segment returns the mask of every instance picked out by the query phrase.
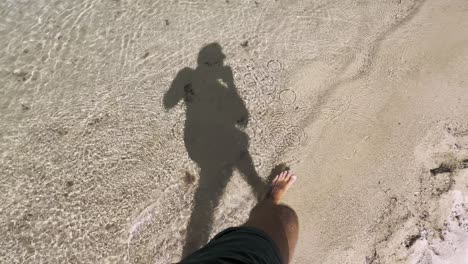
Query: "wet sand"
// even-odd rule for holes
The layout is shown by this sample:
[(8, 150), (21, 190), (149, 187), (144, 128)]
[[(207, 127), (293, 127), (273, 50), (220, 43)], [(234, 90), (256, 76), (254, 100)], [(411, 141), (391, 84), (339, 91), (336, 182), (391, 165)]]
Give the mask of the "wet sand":
[[(466, 258), (468, 206), (468, 5), (465, 1), (323, 1), (220, 1), (208, 4), (201, 1), (83, 1), (79, 3), (17, 0), (0, 3), (0, 124), (0, 233), (0, 263), (168, 263), (178, 261), (183, 254), (223, 229), (245, 221), (273, 167), (285, 163), (300, 177), (284, 201), (298, 212), (300, 223), (300, 237), (293, 263), (462, 263)], [(217, 53), (200, 56), (210, 42), (220, 46), (223, 58)]]

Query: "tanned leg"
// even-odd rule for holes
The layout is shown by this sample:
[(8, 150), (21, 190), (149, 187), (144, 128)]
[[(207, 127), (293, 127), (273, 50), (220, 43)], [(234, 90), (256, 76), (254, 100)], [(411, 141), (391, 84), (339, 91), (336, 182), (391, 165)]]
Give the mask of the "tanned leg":
[(243, 225), (257, 228), (268, 234), (275, 243), (279, 250), (284, 263), (289, 263), (296, 245), (298, 237), (298, 231), (299, 227), (297, 214), (288, 206), (280, 204), (281, 198), (288, 189), (293, 185), (297, 178), (295, 175), (288, 171), (284, 171), (275, 177), (271, 184), (270, 189), (264, 199), (255, 206), (251, 212), (248, 221)]

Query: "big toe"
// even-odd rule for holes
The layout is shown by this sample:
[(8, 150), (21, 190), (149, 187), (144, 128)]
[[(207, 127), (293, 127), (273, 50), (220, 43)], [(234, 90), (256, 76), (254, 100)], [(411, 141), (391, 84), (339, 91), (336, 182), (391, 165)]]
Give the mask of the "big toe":
[(287, 187), (289, 187), (295, 183), (297, 179), (297, 176), (293, 174), (291, 174), (288, 180)]

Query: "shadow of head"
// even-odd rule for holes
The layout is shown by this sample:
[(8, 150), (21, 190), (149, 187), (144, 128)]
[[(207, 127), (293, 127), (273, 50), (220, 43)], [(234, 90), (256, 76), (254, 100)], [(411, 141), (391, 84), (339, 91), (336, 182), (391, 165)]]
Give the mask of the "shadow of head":
[(207, 45), (202, 48), (199, 53), (198, 56), (197, 62), (199, 66), (204, 66), (223, 65), (224, 60), (226, 57), (224, 53), (222, 51), (221, 45), (215, 42)]

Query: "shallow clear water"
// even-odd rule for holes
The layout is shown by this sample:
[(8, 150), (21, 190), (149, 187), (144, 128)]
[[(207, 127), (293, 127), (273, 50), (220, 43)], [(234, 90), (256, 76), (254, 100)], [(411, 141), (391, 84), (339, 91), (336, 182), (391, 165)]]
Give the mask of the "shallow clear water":
[[(163, 97), (179, 71), (186, 67), (195, 68), (198, 53), (205, 44), (219, 42), (226, 57), (225, 64), (231, 67), (234, 83), (250, 114), (249, 123), (244, 132), (250, 137), (250, 151), (256, 171), (265, 179), (274, 164), (284, 161), (283, 152), (294, 152), (307, 141), (302, 120), (315, 114), (328, 94), (320, 94), (322, 87), (310, 87), (312, 97), (297, 96), (290, 79), (302, 66), (314, 61), (345, 71), (348, 61), (373, 55), (368, 46), (393, 24), (381, 18), (400, 10), (403, 17), (407, 8), (413, 2), (378, 4), (362, 1), (209, 1), (126, 1), (122, 0), (82, 1), (32, 1), (8, 0), (0, 3), (0, 129), (1, 202), (0, 230), (3, 236), (0, 246), (0, 263), (52, 263), (99, 262), (166, 263), (180, 259), (198, 180), (199, 167), (189, 157), (183, 141), (185, 113), (183, 102), (169, 111), (163, 108)], [(243, 223), (256, 200), (248, 185), (236, 171), (214, 211), (211, 235), (228, 226)], [(186, 174), (195, 175), (194, 182), (185, 180)], [(338, 70), (327, 73), (337, 77), (342, 73)]]

